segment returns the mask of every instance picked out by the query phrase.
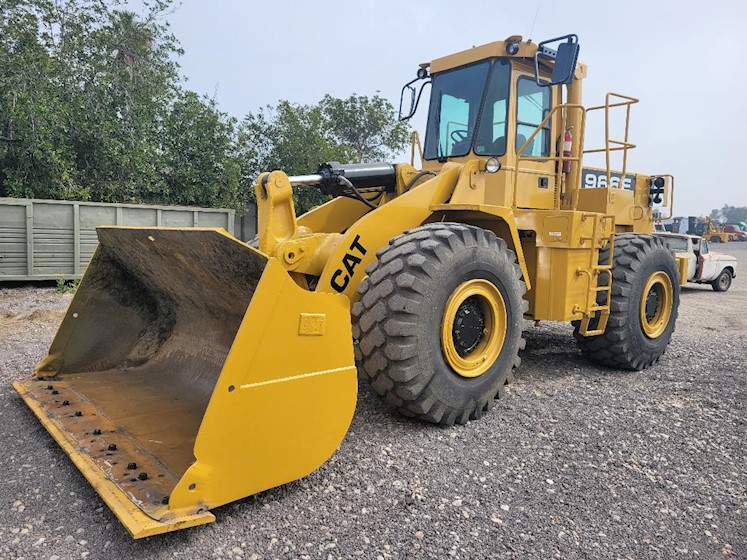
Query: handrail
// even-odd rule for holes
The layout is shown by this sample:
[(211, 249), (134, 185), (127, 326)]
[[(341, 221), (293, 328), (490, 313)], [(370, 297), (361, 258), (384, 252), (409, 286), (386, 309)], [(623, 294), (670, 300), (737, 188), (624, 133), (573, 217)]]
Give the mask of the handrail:
[(670, 220), (673, 216), (673, 206), (674, 198), (673, 196), (675, 180), (673, 175), (669, 174), (656, 175), (662, 177), (669, 180), (669, 189), (668, 196), (669, 202), (665, 206), (669, 211), (669, 215), (665, 217), (659, 217), (658, 220)]
[[(556, 173), (554, 206), (556, 210), (560, 208), (560, 192), (563, 174), (562, 170), (564, 161), (578, 162), (579, 166), (576, 184), (580, 186), (580, 169), (584, 151), (583, 146), (585, 134), (586, 109), (581, 104), (559, 104), (552, 108), (547, 115), (525, 142), (516, 152), (516, 169), (514, 173), (513, 194), (513, 200), (516, 205), (519, 170), (519, 162), (524, 161), (558, 161)], [(523, 151), (532, 143), (537, 134), (543, 130), (555, 113), (562, 109), (579, 110), (581, 114), (579, 126), (580, 130), (578, 136), (579, 142), (576, 156), (563, 156), (563, 150), (559, 150), (556, 143), (551, 153), (559, 153), (555, 156), (522, 156)], [(561, 135), (567, 130), (568, 111), (563, 111), (561, 115)], [(575, 211), (578, 197), (574, 197), (573, 208)]]
[[(636, 145), (629, 142), (629, 133), (630, 113), (632, 105), (639, 102), (640, 99), (625, 95), (613, 92), (608, 92), (605, 97), (605, 104), (588, 108), (586, 112), (605, 109), (605, 147), (596, 149), (586, 150), (583, 153), (596, 153), (605, 152), (606, 157), (607, 185), (611, 187), (611, 174), (610, 153), (614, 151), (623, 151), (623, 162), (622, 169), (620, 173), (621, 179), (619, 185), (622, 187), (627, 168), (627, 162), (628, 150), (636, 147)], [(609, 120), (610, 108), (626, 106), (625, 131), (623, 141), (610, 139), (610, 125)], [(611, 98), (622, 99), (623, 101), (610, 103)], [(611, 147), (611, 144), (615, 144), (619, 147)]]
[(416, 145), (417, 147), (417, 152), (419, 156), (422, 166), (423, 158), (423, 150), (419, 134), (417, 130), (413, 130), (410, 137), (411, 145), (411, 166), (415, 167), (415, 163)]

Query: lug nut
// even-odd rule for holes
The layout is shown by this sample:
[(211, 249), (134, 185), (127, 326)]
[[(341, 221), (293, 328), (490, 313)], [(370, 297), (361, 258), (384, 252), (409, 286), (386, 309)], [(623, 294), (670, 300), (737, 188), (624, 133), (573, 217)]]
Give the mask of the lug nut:
[(65, 400), (62, 402), (62, 406), (68, 406), (70, 404), (69, 400)]
[(141, 472), (140, 474), (139, 472), (138, 479), (142, 481), (149, 479), (148, 478), (148, 476), (146, 472)]
[(134, 470), (137, 468), (137, 464), (134, 462), (129, 462), (127, 466), (127, 469), (130, 470)]
[(108, 450), (111, 451), (116, 451), (117, 449), (117, 445), (115, 444), (109, 444), (108, 446)]
[(101, 430), (97, 428), (93, 430), (93, 435), (101, 435)]
[(76, 411), (75, 411), (74, 415), (77, 417), (81, 417), (82, 415), (82, 411), (78, 410)]

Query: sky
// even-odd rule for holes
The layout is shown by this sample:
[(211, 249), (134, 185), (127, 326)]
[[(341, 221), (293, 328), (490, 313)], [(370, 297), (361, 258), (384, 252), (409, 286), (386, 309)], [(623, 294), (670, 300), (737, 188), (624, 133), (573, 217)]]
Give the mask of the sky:
[[(588, 64), (588, 76), (583, 85), (585, 106), (601, 104), (608, 90), (640, 98), (631, 113), (630, 140), (638, 147), (630, 152), (628, 170), (648, 174), (672, 173), (676, 179), (674, 215), (703, 215), (722, 205), (747, 206), (747, 180), (739, 164), (745, 153), (740, 149), (747, 124), (747, 54), (743, 39), (747, 25), (747, 1), (681, 1), (629, 0), (625, 2), (526, 0), (512, 2), (467, 0), (339, 0), (254, 2), (237, 0), (186, 0), (167, 18), (185, 53), (179, 60), (188, 89), (216, 98), (220, 109), (238, 118), (283, 98), (298, 103), (316, 103), (327, 93), (337, 97), (379, 93), (397, 106), (402, 85), (414, 77), (419, 63), (517, 34), (536, 41), (576, 32), (581, 48), (580, 60)], [(601, 119), (588, 122), (586, 148), (600, 146), (604, 139)], [(423, 135), (427, 103), (422, 103), (413, 125)], [(132, 1), (129, 8), (139, 11), (139, 2)]]

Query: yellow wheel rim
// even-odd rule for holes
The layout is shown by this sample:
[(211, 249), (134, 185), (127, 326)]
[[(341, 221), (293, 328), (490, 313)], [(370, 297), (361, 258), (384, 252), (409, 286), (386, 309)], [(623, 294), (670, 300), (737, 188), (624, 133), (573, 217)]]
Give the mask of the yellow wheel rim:
[(443, 317), (441, 332), (441, 344), (446, 361), (458, 375), (468, 378), (475, 378), (486, 372), (493, 364), (499, 355), (505, 340), (507, 325), (507, 314), (504, 300), (498, 288), (485, 279), (473, 279), (463, 283), (455, 289), (446, 304)]
[(640, 318), (642, 327), (646, 336), (653, 339), (662, 335), (668, 326), (672, 311), (673, 299), (673, 288), (670, 276), (661, 270), (650, 275), (643, 289), (640, 305)]

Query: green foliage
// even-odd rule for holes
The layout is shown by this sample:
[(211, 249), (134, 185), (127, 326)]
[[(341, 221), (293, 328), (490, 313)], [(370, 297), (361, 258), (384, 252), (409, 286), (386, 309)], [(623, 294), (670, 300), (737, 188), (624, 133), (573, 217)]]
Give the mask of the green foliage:
[[(349, 161), (351, 155), (344, 146), (335, 145), (327, 133), (322, 112), (319, 106), (300, 105), (281, 100), (276, 107), (268, 106), (253, 114), (248, 114), (242, 123), (239, 139), (239, 145), (244, 166), (242, 171), (246, 184), (250, 184), (260, 171), (281, 169), (291, 175), (312, 173), (323, 161)], [(324, 202), (324, 198), (316, 189), (310, 188), (295, 189), (294, 195), (297, 213), (302, 213), (314, 206)]]
[(320, 107), (334, 141), (341, 146), (345, 146), (353, 151), (355, 162), (387, 161), (405, 149), (409, 139), (409, 130), (407, 124), (398, 120), (393, 105), (377, 94), (372, 97), (352, 95), (346, 99), (339, 99), (326, 95), (320, 103)]
[(712, 209), (710, 216), (711, 218), (725, 223), (732, 223), (747, 222), (747, 207), (737, 207), (728, 205), (724, 205), (721, 209)]
[[(241, 123), (219, 111), (214, 101), (181, 88), (177, 58), (182, 52), (165, 19), (172, 7), (172, 0), (151, 0), (143, 17), (126, 10), (120, 0), (0, 0), (0, 196), (233, 207), (240, 211), (253, 195), (251, 181), (263, 170), (282, 169), (290, 174), (310, 174), (324, 161), (356, 162), (388, 159), (403, 150), (407, 142), (407, 126), (397, 120), (393, 105), (377, 94), (372, 97), (354, 95), (342, 100), (327, 95), (318, 105), (298, 105), (285, 100), (247, 116)], [(300, 189), (296, 194), (299, 213), (323, 201), (316, 189)]]
[(214, 103), (179, 87), (178, 65), (173, 61), (181, 52), (163, 17), (170, 8), (170, 1), (153, 1), (144, 17), (116, 8), (119, 3), (78, 0), (4, 0), (0, 26), (0, 196), (93, 200), (112, 202), (151, 202), (241, 207), (244, 200), (239, 188), (239, 165), (235, 157), (236, 122), (217, 110)]
[(80, 282), (80, 280), (66, 280), (61, 278), (56, 281), (56, 291), (63, 294), (66, 293), (75, 293)]
[[(290, 175), (314, 173), (321, 163), (328, 161), (350, 162), (364, 162), (390, 159), (405, 148), (408, 138), (407, 124), (398, 121), (394, 107), (390, 102), (377, 95), (372, 98), (354, 95), (346, 99), (338, 99), (327, 95), (317, 105), (301, 105), (282, 100), (275, 106), (269, 106), (246, 116), (240, 126), (239, 147), (242, 164), (242, 176), (247, 184), (262, 170), (281, 169)], [(301, 188), (294, 192), (297, 213), (302, 213), (324, 201), (323, 196), (314, 188)]]

